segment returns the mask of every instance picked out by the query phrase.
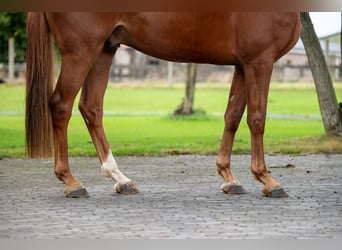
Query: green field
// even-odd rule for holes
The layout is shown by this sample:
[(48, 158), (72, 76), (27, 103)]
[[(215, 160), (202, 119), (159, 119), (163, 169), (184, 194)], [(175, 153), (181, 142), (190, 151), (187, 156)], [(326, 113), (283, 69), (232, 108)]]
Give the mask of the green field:
[[(228, 95), (229, 87), (221, 84), (212, 84), (198, 83), (195, 98), (195, 108), (204, 110), (206, 114), (201, 114), (188, 118), (173, 118), (171, 114), (183, 97), (184, 85), (175, 84), (170, 88), (165, 85), (159, 84), (152, 87), (145, 84), (109, 84), (105, 98), (105, 112), (104, 123), (108, 138), (115, 155), (150, 155), (194, 153), (199, 154), (216, 154), (219, 146), (223, 128), (223, 118)], [(267, 153), (342, 153), (342, 138), (329, 138), (325, 137), (315, 90), (313, 83), (273, 83), (271, 87), (268, 105), (268, 116), (266, 125), (265, 144)], [(24, 86), (11, 84), (0, 85), (0, 155), (8, 157), (19, 157), (24, 156), (24, 99), (25, 93)], [(69, 151), (71, 155), (95, 155), (95, 150), (82, 119), (75, 104), (74, 115), (70, 121), (69, 132)], [(234, 146), (234, 153), (248, 153), (250, 149), (250, 138), (246, 120), (242, 120)], [(342, 83), (335, 85), (336, 94), (340, 102), (342, 101)]]

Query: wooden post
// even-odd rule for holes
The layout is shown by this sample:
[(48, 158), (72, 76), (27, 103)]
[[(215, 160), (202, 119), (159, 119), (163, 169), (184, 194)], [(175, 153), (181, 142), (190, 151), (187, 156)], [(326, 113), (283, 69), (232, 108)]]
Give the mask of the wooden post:
[(173, 62), (168, 62), (168, 86), (171, 87), (173, 83)]
[(14, 37), (11, 37), (8, 41), (8, 81), (10, 82), (14, 80), (14, 64), (15, 58), (14, 41)]

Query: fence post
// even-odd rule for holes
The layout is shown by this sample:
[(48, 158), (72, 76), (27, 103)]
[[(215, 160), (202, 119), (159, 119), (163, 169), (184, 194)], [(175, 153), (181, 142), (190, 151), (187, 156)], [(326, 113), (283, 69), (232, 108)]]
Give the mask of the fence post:
[(173, 83), (173, 62), (168, 62), (168, 86), (171, 87)]
[(14, 80), (14, 64), (15, 58), (14, 41), (15, 43), (14, 37), (10, 37), (8, 41), (8, 81), (10, 82)]

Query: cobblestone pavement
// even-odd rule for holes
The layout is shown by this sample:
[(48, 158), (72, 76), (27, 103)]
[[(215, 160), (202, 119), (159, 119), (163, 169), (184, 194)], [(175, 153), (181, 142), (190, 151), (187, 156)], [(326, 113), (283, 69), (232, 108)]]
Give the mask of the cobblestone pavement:
[(237, 196), (229, 196), (219, 190), (222, 180), (216, 173), (215, 156), (177, 156), (155, 157), (117, 157), (116, 159), (122, 171), (131, 178), (140, 190), (139, 194), (128, 196), (116, 194), (113, 190), (113, 182), (105, 180), (101, 173), (98, 159), (83, 157), (70, 159), (73, 172), (86, 186), (91, 196), (89, 199), (66, 199), (63, 193), (64, 185), (57, 182), (53, 172), (53, 162), (49, 160), (5, 159), (0, 160), (0, 238), (163, 238), (342, 238), (342, 155), (306, 155), (302, 156), (276, 155), (267, 156), (266, 161), (273, 177), (281, 182), (290, 198), (280, 199), (265, 198), (262, 194), (262, 185), (254, 181), (250, 171), (250, 156), (236, 155), (232, 159), (232, 168), (234, 174), (244, 186), (248, 194)]

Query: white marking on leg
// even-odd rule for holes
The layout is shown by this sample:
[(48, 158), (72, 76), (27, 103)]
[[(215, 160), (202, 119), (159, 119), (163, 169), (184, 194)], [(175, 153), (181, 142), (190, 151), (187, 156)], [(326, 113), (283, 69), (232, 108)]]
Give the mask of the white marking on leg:
[(114, 186), (118, 185), (121, 185), (126, 184), (131, 182), (131, 180), (124, 175), (120, 170), (113, 156), (111, 151), (109, 151), (109, 153), (105, 162), (103, 162), (101, 167), (102, 171), (102, 172), (107, 178), (111, 178), (117, 182), (118, 183)]

